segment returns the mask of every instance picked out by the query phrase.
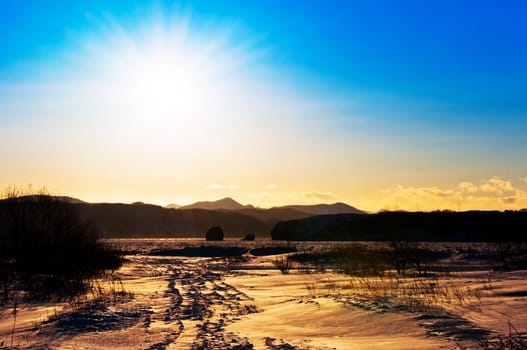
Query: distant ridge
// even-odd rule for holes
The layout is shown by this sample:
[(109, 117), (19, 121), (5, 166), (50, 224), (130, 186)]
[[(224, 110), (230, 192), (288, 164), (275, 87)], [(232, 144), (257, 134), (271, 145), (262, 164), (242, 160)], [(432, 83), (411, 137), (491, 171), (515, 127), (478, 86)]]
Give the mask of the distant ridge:
[(297, 219), (306, 218), (312, 216), (312, 214), (307, 213), (288, 208), (275, 208), (265, 209), (257, 208), (251, 207), (253, 208), (247, 208), (235, 210), (218, 210), (224, 212), (236, 213), (248, 216), (253, 217), (266, 223), (271, 227), (279, 221)]
[(253, 205), (243, 205), (233, 199), (229, 197), (228, 197), (215, 201), (202, 201), (198, 202), (185, 206), (181, 206), (177, 209), (183, 210), (188, 209), (194, 209), (217, 210), (238, 210), (242, 209), (253, 208)]
[(178, 209), (182, 206), (174, 203), (171, 203), (167, 205), (166, 204), (165, 208), (172, 209)]
[(344, 214), (365, 214), (365, 212), (345, 203), (339, 202), (331, 204), (299, 205), (294, 205), (278, 206), (267, 209), (258, 208), (251, 205), (243, 205), (229, 197), (228, 197), (215, 201), (201, 201), (185, 206), (169, 205), (165, 208), (174, 208), (183, 210), (188, 209), (224, 210), (242, 210), (253, 209), (249, 212), (253, 214), (257, 211), (271, 211), (275, 212), (282, 211), (293, 211), (297, 213), (303, 213), (311, 215)]
[(34, 195), (29, 195), (17, 197), (18, 199), (23, 200), (31, 201), (35, 201), (42, 197), (49, 197), (59, 201), (61, 201), (72, 204), (83, 204), (88, 203), (77, 198), (66, 196), (58, 196), (42, 195), (36, 194)]
[(276, 208), (291, 209), (313, 215), (343, 214), (365, 214), (367, 213), (347, 204), (340, 202), (332, 204), (303, 205), (289, 205)]

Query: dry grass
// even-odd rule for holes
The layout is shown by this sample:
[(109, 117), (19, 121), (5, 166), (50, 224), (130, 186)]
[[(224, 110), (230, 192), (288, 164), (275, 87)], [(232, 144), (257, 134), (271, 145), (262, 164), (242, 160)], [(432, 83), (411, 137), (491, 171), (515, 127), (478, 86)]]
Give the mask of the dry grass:
[(320, 296), (330, 297), (349, 305), (385, 309), (402, 309), (413, 312), (428, 312), (442, 308), (446, 305), (457, 306), (471, 305), (480, 303), (482, 296), (493, 293), (486, 289), (475, 289), (462, 285), (452, 278), (447, 279), (433, 278), (421, 278), (403, 277), (390, 275), (383, 277), (352, 276), (345, 282), (336, 282), (329, 280), (306, 283), (307, 294), (309, 298)]
[(276, 257), (273, 261), (273, 265), (277, 267), (283, 275), (284, 274), (288, 274), (292, 268), (293, 262), (289, 255), (284, 255)]
[(125, 290), (122, 280), (111, 274), (105, 278), (92, 281), (90, 285), (88, 293), (76, 295), (68, 300), (68, 304), (72, 310), (79, 310), (94, 304), (103, 305), (112, 305), (128, 299), (132, 298), (133, 294)]
[(508, 325), (509, 330), (507, 334), (498, 334), (494, 336), (489, 337), (476, 340), (469, 346), (457, 344), (461, 350), (475, 349), (474, 348), (485, 350), (522, 350), (527, 349), (527, 335), (518, 331), (516, 327), (512, 325), (509, 320)]

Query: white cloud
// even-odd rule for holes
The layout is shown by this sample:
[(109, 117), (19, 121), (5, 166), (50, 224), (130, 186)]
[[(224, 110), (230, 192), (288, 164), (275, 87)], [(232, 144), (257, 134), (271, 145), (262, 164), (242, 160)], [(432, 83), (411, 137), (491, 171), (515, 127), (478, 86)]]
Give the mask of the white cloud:
[(511, 182), (509, 181), (504, 180), (498, 177), (492, 177), (480, 186), (479, 189), (483, 192), (499, 194), (501, 195), (502, 194), (515, 191), (515, 189)]
[(303, 196), (310, 199), (319, 200), (335, 200), (339, 198), (334, 194), (330, 192), (329, 192), (309, 191), (311, 192), (305, 192), (304, 191)]
[(420, 210), (422, 205), (428, 208), (432, 207), (436, 209), (446, 208), (459, 210), (480, 209), (513, 209), (527, 206), (527, 192), (516, 186), (510, 181), (497, 176), (494, 176), (477, 184), (467, 181), (460, 182), (455, 188), (440, 188), (435, 186), (425, 187), (417, 187), (397, 185), (394, 189), (381, 191), (385, 196), (385, 201), (390, 204), (384, 207), (394, 209), (413, 209)]
[(470, 192), (468, 193), (473, 193), (478, 191), (478, 187), (476, 186), (471, 182), (461, 182), (458, 186), (458, 190), (463, 191)]
[(214, 183), (208, 185), (208, 189), (212, 189), (214, 190), (218, 189), (227, 190), (234, 190), (239, 188), (239, 186), (232, 184), (225, 185), (223, 184), (214, 184)]

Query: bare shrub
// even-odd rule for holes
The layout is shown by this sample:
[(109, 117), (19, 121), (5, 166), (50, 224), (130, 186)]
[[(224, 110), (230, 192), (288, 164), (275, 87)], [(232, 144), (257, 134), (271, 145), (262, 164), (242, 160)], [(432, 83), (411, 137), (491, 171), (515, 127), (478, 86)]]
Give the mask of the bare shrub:
[(280, 256), (276, 257), (273, 261), (274, 266), (275, 266), (279, 269), (282, 274), (288, 274), (292, 266), (293, 261), (292, 260), (289, 255), (285, 255), (287, 256)]
[(305, 285), (308, 295), (308, 297), (312, 298), (317, 296), (317, 287), (315, 283), (316, 282), (307, 283), (306, 281)]
[(437, 259), (437, 255), (425, 244), (412, 241), (391, 241), (390, 246), (392, 256), (392, 260), (397, 273), (401, 275), (406, 275), (408, 269), (413, 269), (420, 276), (426, 276), (429, 274), (430, 264), (432, 261)]
[(69, 298), (74, 295), (88, 291), (90, 280), (108, 269), (116, 269), (121, 263), (121, 257), (115, 252), (108, 249), (99, 241), (97, 229), (91, 224), (80, 219), (76, 211), (76, 207), (66, 199), (49, 195), (43, 191), (33, 194), (14, 189), (5, 191), (4, 198), (0, 200), (0, 278), (3, 290), (2, 303), (9, 302), (11, 292), (15, 289), (24, 292), (23, 296), (27, 299), (47, 300)]

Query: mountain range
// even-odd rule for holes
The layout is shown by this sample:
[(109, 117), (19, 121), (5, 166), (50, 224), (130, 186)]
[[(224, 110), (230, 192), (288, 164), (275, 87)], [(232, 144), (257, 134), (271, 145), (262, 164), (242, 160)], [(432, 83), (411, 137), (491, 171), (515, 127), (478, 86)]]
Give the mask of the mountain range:
[[(90, 203), (71, 197), (52, 197), (58, 200), (66, 202), (75, 207), (82, 218), (94, 224), (100, 231), (103, 237), (203, 237), (206, 231), (213, 226), (220, 226), (225, 233), (225, 237), (242, 237), (250, 233), (258, 237), (270, 237), (271, 230), (278, 222), (286, 220), (304, 219), (314, 215), (332, 213), (346, 214), (351, 213), (356, 214), (364, 212), (343, 203), (312, 205), (296, 205), (270, 208), (268, 209), (258, 208), (252, 205), (243, 205), (231, 198), (224, 198), (217, 201), (203, 201), (183, 206), (172, 204), (166, 207), (140, 202), (135, 202), (130, 204), (116, 203)], [(40, 196), (25, 196), (24, 200), (37, 200)]]
[(364, 212), (350, 205), (340, 202), (332, 204), (299, 205), (292, 205), (280, 206), (267, 209), (258, 208), (250, 204), (246, 205), (241, 204), (230, 197), (228, 197), (215, 201), (201, 201), (189, 205), (181, 206), (174, 204), (167, 205), (166, 208), (185, 209), (195, 209), (218, 210), (239, 210), (246, 211), (246, 213), (253, 213), (256, 211), (267, 211), (271, 210), (276, 212), (281, 211), (299, 212), (314, 215), (337, 214), (363, 214)]

